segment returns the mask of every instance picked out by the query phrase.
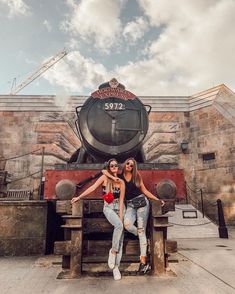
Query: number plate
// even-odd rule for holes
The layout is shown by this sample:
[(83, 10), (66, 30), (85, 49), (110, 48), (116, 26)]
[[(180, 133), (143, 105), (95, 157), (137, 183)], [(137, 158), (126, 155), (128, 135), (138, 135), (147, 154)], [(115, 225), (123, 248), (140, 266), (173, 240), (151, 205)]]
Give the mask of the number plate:
[(110, 103), (104, 103), (104, 110), (112, 111), (116, 111), (125, 110), (125, 105), (126, 104), (122, 103), (113, 102), (115, 103), (108, 102)]

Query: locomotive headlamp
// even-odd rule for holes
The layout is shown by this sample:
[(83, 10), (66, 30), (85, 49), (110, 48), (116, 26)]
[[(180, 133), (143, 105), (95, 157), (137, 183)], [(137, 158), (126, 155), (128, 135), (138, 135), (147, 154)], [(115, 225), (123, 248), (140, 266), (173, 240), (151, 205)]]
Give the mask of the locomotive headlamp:
[(181, 148), (182, 152), (186, 152), (188, 149), (188, 144), (189, 144), (187, 140), (184, 139), (181, 143)]

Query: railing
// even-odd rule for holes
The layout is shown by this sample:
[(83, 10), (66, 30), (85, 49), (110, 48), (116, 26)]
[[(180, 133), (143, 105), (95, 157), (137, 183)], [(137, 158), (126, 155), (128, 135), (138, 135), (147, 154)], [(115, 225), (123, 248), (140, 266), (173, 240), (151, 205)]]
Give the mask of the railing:
[[(218, 211), (214, 214), (218, 216), (218, 225), (215, 220), (211, 219), (211, 217), (207, 215), (207, 217), (210, 221), (210, 222), (214, 223), (220, 227), (218, 227), (219, 231), (219, 234), (220, 238), (228, 238), (228, 232), (226, 226), (224, 217), (223, 204), (220, 198), (215, 201), (210, 201), (204, 198), (202, 188), (197, 189), (195, 190), (190, 187), (187, 182), (185, 182), (186, 190), (186, 203), (192, 205), (202, 213), (203, 219), (205, 216), (205, 204), (208, 208), (208, 206), (215, 208), (216, 206), (217, 210)], [(192, 193), (194, 193), (193, 197)]]
[(7, 190), (6, 195), (6, 200), (10, 199), (19, 200), (31, 200), (32, 198), (32, 192), (31, 190), (27, 190), (19, 189), (21, 190), (12, 189), (11, 190)]
[[(186, 190), (186, 203), (192, 205), (200, 211), (201, 211), (204, 219), (205, 215), (205, 206), (209, 207), (207, 206), (215, 207), (217, 206), (217, 202), (215, 201), (210, 201), (204, 197), (203, 193), (203, 189), (201, 188), (195, 190), (190, 187), (187, 182), (185, 182)], [(208, 215), (207, 216), (208, 218)]]
[[(31, 155), (36, 152), (42, 150), (42, 155), (41, 168), (40, 170), (33, 173), (28, 174), (22, 177), (14, 179), (9, 181), (9, 183), (13, 183), (19, 181), (32, 177), (32, 176), (37, 174), (40, 173), (40, 183), (38, 188), (30, 190), (33, 194), (34, 191), (38, 191), (39, 200), (40, 199), (42, 199), (43, 195), (43, 180), (44, 162), (44, 157), (45, 147), (43, 147), (38, 149), (33, 151), (34, 152), (30, 152), (23, 154), (14, 156), (7, 158), (0, 159), (0, 162), (7, 162), (7, 161), (16, 159), (27, 156), (27, 155)], [(4, 191), (3, 193), (5, 194)], [(18, 191), (20, 191), (19, 189)], [(7, 191), (6, 192), (7, 194)]]
[[(205, 213), (204, 208), (204, 204), (203, 193), (201, 188), (195, 190), (190, 187), (187, 182), (185, 182), (186, 190), (186, 203), (192, 205), (200, 211), (202, 212), (203, 217), (204, 219)], [(192, 193), (194, 193), (193, 195), (192, 197)], [(198, 198), (198, 194), (200, 195)], [(200, 202), (199, 200), (200, 197)]]

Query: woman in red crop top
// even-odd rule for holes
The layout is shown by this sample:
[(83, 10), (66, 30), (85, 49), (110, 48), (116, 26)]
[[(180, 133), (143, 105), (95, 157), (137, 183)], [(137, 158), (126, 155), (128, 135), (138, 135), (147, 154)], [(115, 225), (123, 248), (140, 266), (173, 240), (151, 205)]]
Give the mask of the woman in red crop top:
[[(72, 204), (87, 196), (100, 186), (102, 185), (103, 189), (103, 194), (112, 193), (115, 199), (110, 203), (104, 201), (104, 206), (103, 211), (107, 219), (114, 227), (112, 242), (112, 247), (109, 252), (108, 265), (113, 271), (113, 275), (115, 280), (121, 280), (121, 275), (119, 269), (122, 254), (123, 240), (124, 236), (123, 231), (123, 216), (125, 208), (124, 204), (125, 186), (124, 181), (115, 181), (109, 178), (105, 175), (102, 175), (95, 183), (78, 196), (73, 198), (71, 201)], [(116, 159), (110, 159), (107, 164), (106, 171), (114, 177), (117, 177), (118, 168), (118, 164)]]

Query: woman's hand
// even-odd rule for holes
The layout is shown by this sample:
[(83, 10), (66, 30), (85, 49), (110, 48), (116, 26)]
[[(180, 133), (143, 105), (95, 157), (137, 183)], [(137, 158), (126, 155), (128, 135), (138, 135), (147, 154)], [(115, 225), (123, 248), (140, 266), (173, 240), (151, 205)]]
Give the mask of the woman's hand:
[(106, 170), (102, 170), (103, 175), (104, 175), (115, 182), (120, 182), (120, 177), (119, 179), (116, 175), (116, 177), (111, 174)]
[(155, 197), (155, 199), (158, 203), (159, 201), (159, 204), (163, 207), (165, 205), (165, 201)]
[(80, 200), (79, 196), (75, 197), (73, 197), (71, 201), (71, 205), (72, 204)]
[(160, 199), (157, 200), (159, 201), (161, 206), (163, 207), (165, 205), (165, 201)]

